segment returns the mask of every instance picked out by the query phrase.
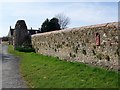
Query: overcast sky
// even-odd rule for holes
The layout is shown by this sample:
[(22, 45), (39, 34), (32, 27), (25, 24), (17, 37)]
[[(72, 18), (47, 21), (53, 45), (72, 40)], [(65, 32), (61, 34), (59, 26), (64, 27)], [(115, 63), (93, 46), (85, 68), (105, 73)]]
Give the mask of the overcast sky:
[[(15, 2), (15, 0), (11, 0), (10, 2), (6, 2), (6, 0), (2, 1), (4, 2), (0, 2), (0, 13), (1, 11), (0, 18), (0, 38), (1, 36), (5, 36), (8, 34), (9, 28), (11, 25), (13, 29), (17, 20), (21, 20), (21, 19), (25, 20), (28, 28), (33, 27), (31, 28), (37, 29), (41, 27), (41, 25), (46, 18), (52, 19), (50, 18), (54, 17), (54, 16), (59, 13), (63, 13), (71, 19), (70, 25), (68, 27), (70, 28), (83, 26), (97, 24), (103, 23), (114, 22), (118, 21), (118, 5), (117, 0), (108, 0), (111, 1), (117, 1), (115, 2), (86, 2), (88, 1), (84, 2), (71, 2), (72, 0), (68, 2), (53, 2), (54, 0), (51, 2), (48, 2), (48, 0), (44, 0), (46, 2), (38, 2), (38, 0), (34, 0), (34, 3), (33, 0), (29, 0), (29, 2), (24, 0), (21, 0), (21, 2)], [(103, 0), (99, 0), (97, 1), (101, 1)], [(77, 0), (75, 0), (75, 1), (79, 1)]]

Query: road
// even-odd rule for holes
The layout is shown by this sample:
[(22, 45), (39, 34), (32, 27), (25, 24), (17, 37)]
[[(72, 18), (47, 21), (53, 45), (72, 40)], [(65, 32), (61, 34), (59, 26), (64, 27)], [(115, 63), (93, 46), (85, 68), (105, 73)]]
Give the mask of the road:
[(2, 61), (2, 88), (27, 88), (27, 87), (24, 80), (22, 78), (19, 70), (20, 60), (18, 57), (12, 55), (7, 52), (8, 48), (8, 45), (4, 44), (0, 45), (1, 50), (0, 48), (0, 50), (1, 54), (0, 52), (0, 61)]

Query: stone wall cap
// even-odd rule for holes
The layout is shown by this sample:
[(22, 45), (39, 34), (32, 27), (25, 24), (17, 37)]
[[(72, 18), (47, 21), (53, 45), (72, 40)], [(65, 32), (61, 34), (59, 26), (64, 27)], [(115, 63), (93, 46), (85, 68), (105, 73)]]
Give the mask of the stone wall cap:
[(40, 33), (32, 35), (32, 37), (37, 36), (43, 35), (56, 33), (67, 32), (77, 30), (75, 31), (82, 29), (91, 28), (104, 27), (109, 27), (109, 26), (113, 27), (113, 26), (117, 28), (118, 28), (118, 22), (112, 22), (108, 23), (100, 24), (85, 26), (73, 28), (67, 28), (62, 30), (58, 30), (49, 32)]

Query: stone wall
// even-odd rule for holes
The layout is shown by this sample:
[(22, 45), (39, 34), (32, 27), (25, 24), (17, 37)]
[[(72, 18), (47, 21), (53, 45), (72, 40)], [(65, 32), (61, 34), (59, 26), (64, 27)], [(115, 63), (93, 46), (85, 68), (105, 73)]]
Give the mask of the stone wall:
[(32, 35), (32, 44), (36, 51), (37, 52), (41, 54), (54, 56), (57, 57), (58, 57), (64, 60), (71, 61), (83, 62), (84, 63), (94, 65), (105, 67), (109, 69), (119, 70), (118, 69), (118, 58), (119, 54), (118, 43), (118, 23), (116, 22), (112, 22), (114, 23), (108, 23), (96, 25), (86, 26), (78, 28), (72, 28), (66, 29), (59, 31), (55, 31), (43, 33), (37, 34)]

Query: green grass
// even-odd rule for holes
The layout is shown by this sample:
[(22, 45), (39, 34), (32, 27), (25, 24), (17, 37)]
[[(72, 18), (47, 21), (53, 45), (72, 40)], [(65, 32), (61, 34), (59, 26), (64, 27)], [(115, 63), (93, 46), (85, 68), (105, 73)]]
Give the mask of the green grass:
[(29, 86), (29, 87), (36, 88), (117, 88), (118, 86), (118, 76), (117, 72), (112, 71), (108, 71), (104, 69), (102, 69), (95, 67), (91, 67), (81, 63), (77, 63), (67, 62), (54, 57), (46, 56), (37, 54), (33, 52), (28, 53), (15, 51), (13, 49), (11, 45), (9, 48), (9, 52), (15, 55), (20, 56), (22, 60), (21, 61), (20, 69), (23, 77), (26, 81)]

